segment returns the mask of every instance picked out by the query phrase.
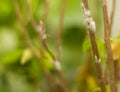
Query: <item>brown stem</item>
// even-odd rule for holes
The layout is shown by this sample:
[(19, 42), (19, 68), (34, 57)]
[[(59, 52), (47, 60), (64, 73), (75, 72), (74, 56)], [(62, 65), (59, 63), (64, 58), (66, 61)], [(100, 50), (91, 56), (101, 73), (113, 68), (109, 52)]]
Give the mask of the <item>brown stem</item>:
[(49, 50), (45, 40), (45, 39), (42, 37), (46, 35), (44, 31), (45, 31), (44, 24), (46, 19), (45, 19), (47, 16), (48, 15), (48, 0), (45, 0), (46, 3), (45, 6), (46, 4), (45, 8), (47, 8), (47, 9), (44, 10), (46, 10), (45, 15), (43, 19), (45, 21), (40, 21), (40, 24), (37, 24), (34, 19), (32, 15), (32, 13), (30, 7), (29, 0), (27, 0), (26, 3), (28, 14), (29, 19), (30, 23), (34, 29), (37, 34), (38, 32), (38, 35), (40, 43), (42, 43), (42, 47), (41, 45), (40, 50), (44, 57), (44, 50), (45, 50), (50, 54), (53, 59), (55, 58), (51, 51)]
[[(28, 9), (29, 16), (28, 16), (30, 20), (30, 22), (35, 31), (38, 33), (39, 39), (42, 44), (42, 49), (39, 50), (43, 53), (43, 57), (44, 55), (44, 51), (42, 50), (46, 50), (51, 56), (54, 62), (53, 63), (54, 66), (56, 71), (57, 71), (58, 75), (61, 80), (61, 84), (59, 85), (63, 85), (60, 87), (65, 91), (63, 92), (68, 92), (67, 89), (68, 91), (67, 86), (67, 84), (66, 83), (62, 72), (60, 68), (59, 69), (60, 65), (59, 66), (55, 64), (59, 64), (58, 60), (55, 60), (55, 56), (51, 53), (47, 46), (46, 42), (44, 38), (44, 35), (46, 35), (45, 32), (44, 24), (47, 16), (49, 14), (47, 13), (48, 11), (47, 7), (48, 9), (48, 1), (46, 0), (46, 2), (45, 6), (46, 4), (45, 9), (46, 7), (45, 11), (46, 9), (45, 13), (45, 17), (43, 18), (43, 22), (42, 20), (37, 28), (37, 23), (34, 21), (31, 10), (29, 4), (29, 2), (26, 2), (27, 6), (27, 11)], [(63, 22), (64, 11), (62, 10), (61, 18)], [(62, 22), (61, 21), (60, 28), (62, 26)]]
[[(87, 21), (87, 27), (89, 31), (89, 36), (91, 41), (93, 53), (95, 58), (95, 62), (97, 73), (98, 82), (100, 86), (101, 90), (101, 92), (106, 92), (104, 78), (103, 79), (103, 74), (101, 64), (100, 55), (99, 57), (98, 47), (96, 42), (95, 33), (94, 32), (96, 31), (96, 27), (94, 30), (94, 26), (92, 24), (93, 24), (94, 21), (90, 19), (92, 19), (92, 18), (90, 14), (89, 15), (87, 14), (87, 15), (85, 14), (91, 12), (89, 10), (89, 9), (87, 0), (83, 0), (83, 7), (85, 15), (85, 19), (86, 18), (85, 20), (90, 20), (91, 21)], [(91, 25), (93, 26), (92, 28)]]
[(58, 28), (58, 32), (56, 46), (56, 60), (60, 61), (59, 60), (60, 56), (60, 51), (61, 47), (60, 49), (62, 36), (63, 25), (64, 19), (65, 11), (67, 0), (62, 0), (62, 7), (60, 15), (61, 13), (60, 17), (60, 20)]
[(48, 18), (49, 8), (49, 0), (43, 0), (45, 1), (44, 5), (45, 3), (44, 7), (45, 6), (44, 10), (45, 8), (44, 12), (45, 10), (43, 18), (43, 23), (46, 24), (47, 16)]
[(64, 19), (65, 11), (67, 0), (62, 0), (62, 7), (60, 15), (61, 13), (60, 18), (60, 20), (58, 28), (58, 32), (56, 46), (56, 52), (55, 63), (56, 70), (62, 83), (64, 88), (64, 92), (68, 92), (68, 89), (67, 84), (63, 75), (63, 72), (62, 74), (60, 67), (59, 69), (57, 65), (56, 67), (56, 64), (58, 64), (60, 59), (60, 55), (61, 43), (62, 35), (63, 25)]
[(110, 27), (108, 17), (108, 13), (107, 9), (106, 0), (102, 0), (103, 11), (104, 23), (104, 30), (105, 34), (104, 32), (105, 35), (104, 36), (106, 48), (107, 54), (108, 67), (109, 71), (108, 69), (109, 73), (109, 85), (110, 83), (111, 92), (117, 92), (116, 88), (117, 90), (117, 84), (115, 82), (115, 71), (113, 59), (113, 54), (110, 41)]
[(93, 52), (95, 57), (95, 63), (97, 71), (97, 76), (99, 84), (101, 88), (102, 92), (106, 92), (105, 85), (105, 79), (104, 79), (102, 70), (100, 58), (97, 45), (95, 35), (93, 32), (89, 31), (89, 35), (91, 40)]
[(16, 14), (22, 26), (25, 39), (26, 42), (28, 46), (31, 50), (34, 56), (39, 62), (40, 66), (44, 73), (47, 79), (47, 81), (49, 92), (52, 92), (51, 85), (50, 83), (53, 82), (54, 79), (53, 78), (49, 71), (47, 69), (41, 61), (40, 57), (39, 56), (35, 50), (31, 40), (29, 36), (29, 34), (25, 24), (25, 22), (20, 11), (19, 6), (16, 0), (13, 0), (14, 5)]
[(112, 26), (113, 28), (113, 23), (115, 12), (116, 4), (116, 0), (112, 0), (112, 9), (110, 17), (110, 34), (111, 36)]
[(116, 90), (118, 90), (118, 84), (117, 86), (119, 79), (119, 71), (118, 64), (119, 60), (114, 60), (114, 64), (115, 72), (115, 83), (117, 87), (116, 86)]

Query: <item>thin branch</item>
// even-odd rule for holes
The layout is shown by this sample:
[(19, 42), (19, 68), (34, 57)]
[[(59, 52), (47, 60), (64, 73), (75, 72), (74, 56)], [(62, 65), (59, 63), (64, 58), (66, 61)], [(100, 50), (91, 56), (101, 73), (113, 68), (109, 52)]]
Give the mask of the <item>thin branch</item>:
[[(29, 17), (29, 20), (31, 25), (31, 24), (35, 31), (38, 35), (41, 44), (42, 43), (42, 47), (40, 48), (40, 50), (42, 52), (43, 55), (45, 49), (51, 55), (52, 58), (55, 59), (54, 55), (52, 53), (49, 49), (46, 43), (45, 39), (46, 40), (46, 38), (47, 37), (45, 33), (45, 27), (44, 27), (44, 24), (46, 19), (45, 18), (47, 17), (48, 14), (48, 9), (45, 9), (47, 12), (45, 12), (45, 17), (43, 19), (44, 21), (40, 21), (40, 24), (38, 24), (35, 21), (32, 15), (32, 12), (30, 8), (30, 3), (29, 0), (26, 0), (26, 6), (27, 6), (28, 16)], [(45, 1), (47, 4), (45, 4), (46, 5), (45, 8), (48, 8), (48, 6), (47, 6), (48, 5), (48, 1), (46, 0)], [(44, 56), (44, 55), (43, 56)]]
[(29, 36), (29, 34), (26, 27), (25, 22), (20, 11), (18, 4), (16, 0), (13, 0), (14, 5), (16, 14), (22, 26), (25, 39), (26, 42), (28, 46), (34, 54), (36, 58), (37, 56), (38, 58), (38, 54), (36, 52), (31, 40)]
[(16, 0), (13, 0), (14, 5), (16, 14), (22, 26), (25, 39), (26, 42), (28, 46), (31, 50), (35, 58), (38, 60), (42, 70), (43, 70), (44, 73), (47, 79), (48, 89), (49, 87), (49, 92), (52, 92), (51, 85), (50, 81), (51, 82), (53, 82), (54, 79), (50, 73), (44, 65), (42, 61), (41, 63), (41, 60), (39, 56), (35, 50), (31, 40), (29, 36), (29, 34), (25, 24), (25, 22), (20, 11), (19, 6)]
[[(45, 17), (44, 17), (42, 22), (41, 20), (39, 25), (34, 21), (30, 7), (30, 5), (28, 1), (26, 2), (27, 6), (27, 11), (28, 9), (29, 16), (28, 16), (30, 20), (30, 22), (35, 31), (38, 33), (39, 39), (42, 44), (42, 49), (40, 49), (44, 55), (44, 51), (42, 50), (46, 50), (51, 56), (54, 62), (52, 64), (54, 65), (55, 69), (58, 74), (58, 75), (61, 80), (61, 84), (58, 84), (62, 86), (60, 87), (65, 91), (63, 92), (68, 92), (67, 84), (66, 83), (62, 72), (61, 71), (61, 66), (59, 62), (57, 61), (59, 60), (55, 60), (55, 56), (52, 54), (48, 48), (45, 40), (46, 40), (45, 28), (44, 25), (46, 18), (48, 14), (48, 9), (46, 8), (48, 8), (47, 4), (48, 6), (48, 1), (46, 0), (46, 2), (45, 6), (46, 4), (45, 9), (46, 7), (45, 11), (46, 9), (45, 13)], [(62, 20), (63, 21), (64, 12), (62, 9), (62, 16), (61, 14)], [(62, 22), (61, 25), (62, 27)]]
[(96, 41), (95, 35), (96, 27), (95, 23), (92, 18), (91, 15), (91, 13), (90, 13), (87, 0), (83, 0), (83, 5), (82, 6), (84, 11), (85, 17), (85, 21), (89, 32), (89, 36), (91, 41), (93, 53), (95, 58), (95, 62), (97, 73), (98, 82), (100, 86), (101, 90), (101, 92), (106, 92), (104, 79), (101, 65), (101, 60), (99, 55), (98, 48)]
[(112, 29), (113, 25), (113, 22), (115, 13), (116, 5), (116, 0), (112, 0), (112, 9), (110, 17), (110, 36), (111, 34)]
[(58, 28), (58, 32), (56, 46), (56, 60), (59, 61), (60, 56), (60, 52), (61, 46), (60, 48), (61, 44), (62, 35), (63, 25), (64, 19), (65, 11), (67, 0), (62, 0), (62, 7), (60, 15), (61, 13), (60, 18), (60, 20)]
[(56, 50), (55, 63), (54, 64), (57, 71), (59, 77), (62, 83), (64, 88), (64, 92), (68, 92), (68, 89), (67, 84), (64, 77), (62, 72), (61, 71), (59, 60), (60, 60), (60, 54), (61, 46), (62, 32), (63, 28), (64, 18), (66, 6), (67, 0), (62, 0), (62, 4), (61, 13), (60, 12), (61, 16), (60, 14), (60, 20), (58, 28), (57, 40), (56, 45)]
[[(115, 73), (115, 77), (116, 83), (117, 84), (118, 84), (119, 78), (119, 69), (118, 64), (119, 60), (114, 60)], [(118, 87), (116, 84), (117, 87), (118, 89)]]
[(43, 22), (45, 24), (46, 24), (47, 16), (48, 18), (49, 8), (49, 0), (43, 0), (45, 1), (44, 5), (45, 3), (44, 7), (45, 6), (44, 10), (45, 9), (44, 11)]
[(113, 59), (113, 54), (110, 41), (110, 27), (108, 17), (108, 13), (107, 9), (106, 0), (102, 0), (103, 11), (104, 23), (104, 30), (105, 34), (104, 32), (105, 35), (104, 36), (106, 48), (107, 53), (108, 67), (109, 71), (108, 69), (109, 73), (109, 79), (110, 77), (109, 81), (111, 90), (111, 92), (117, 92), (117, 85), (115, 81), (115, 71)]

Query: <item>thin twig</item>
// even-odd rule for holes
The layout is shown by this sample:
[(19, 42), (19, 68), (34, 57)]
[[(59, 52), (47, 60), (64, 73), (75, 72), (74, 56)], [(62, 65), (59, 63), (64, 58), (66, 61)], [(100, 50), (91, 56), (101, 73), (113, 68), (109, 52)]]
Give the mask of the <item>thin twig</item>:
[(60, 12), (61, 16), (60, 14), (60, 20), (58, 28), (58, 32), (56, 46), (56, 51), (55, 64), (56, 69), (61, 81), (63, 85), (64, 89), (65, 92), (68, 92), (68, 89), (67, 84), (64, 77), (62, 72), (61, 71), (59, 60), (60, 60), (60, 53), (61, 47), (62, 33), (63, 28), (64, 18), (65, 12), (67, 0), (62, 0), (62, 4), (61, 13)]
[[(119, 69), (118, 64), (119, 60), (114, 60), (115, 73), (115, 78), (116, 82), (115, 80), (116, 84), (118, 84), (119, 78)], [(116, 85), (117, 87), (118, 88), (118, 85)], [(117, 90), (118, 90), (119, 89), (117, 89)]]
[(45, 3), (44, 7), (45, 6), (44, 10), (45, 9), (44, 11), (43, 22), (45, 24), (46, 24), (47, 16), (48, 18), (49, 8), (49, 0), (43, 0), (45, 1), (44, 5)]
[(47, 79), (48, 89), (49, 87), (49, 92), (52, 92), (51, 86), (50, 82), (53, 82), (54, 79), (50, 73), (44, 65), (42, 61), (41, 63), (41, 60), (39, 56), (35, 50), (31, 40), (29, 36), (29, 34), (25, 24), (25, 22), (20, 11), (19, 6), (16, 0), (13, 0), (14, 5), (16, 14), (22, 26), (25, 39), (26, 42), (28, 46), (31, 50), (36, 59), (38, 60), (42, 70), (43, 70), (44, 73)]
[[(46, 19), (44, 18), (46, 18), (48, 14), (47, 15), (48, 10), (49, 9), (44, 9), (46, 10), (45, 15), (46, 15), (43, 19), (45, 20), (39, 22), (41, 23), (39, 25), (34, 21), (31, 10), (29, 4), (28, 0), (26, 3), (27, 5), (27, 9), (29, 14), (28, 18), (29, 16), (30, 22), (35, 31), (38, 33), (39, 39), (42, 44), (42, 49), (40, 49), (44, 55), (44, 51), (42, 50), (46, 50), (51, 56), (54, 62), (53, 63), (54, 66), (56, 71), (57, 72), (59, 77), (61, 80), (61, 84), (58, 84), (62, 86), (60, 87), (65, 91), (63, 92), (68, 92), (67, 89), (68, 91), (67, 85), (64, 78), (63, 74), (60, 67), (61, 67), (59, 62), (57, 61), (59, 60), (55, 60), (55, 56), (51, 53), (47, 46), (45, 39), (46, 39), (45, 29), (44, 24)], [(46, 5), (45, 3), (46, 7), (44, 8), (48, 8), (47, 4), (48, 6), (48, 1), (46, 0)], [(63, 15), (61, 15), (62, 17), (63, 20)]]
[[(26, 0), (26, 3), (28, 14), (29, 19), (30, 23), (34, 29), (37, 34), (38, 32), (38, 35), (39, 39), (41, 44), (42, 42), (42, 48), (40, 48), (40, 50), (42, 53), (42, 55), (44, 53), (44, 49), (51, 55), (52, 59), (56, 59), (55, 58), (51, 51), (49, 50), (45, 40), (46, 40), (46, 37), (44, 24), (46, 19), (44, 18), (46, 18), (48, 14), (47, 11), (48, 13), (48, 9), (45, 9), (47, 12), (45, 12), (45, 17), (42, 19), (45, 21), (40, 21), (40, 24), (37, 24), (34, 19), (32, 15), (32, 12), (30, 8), (30, 4), (29, 0)], [(48, 6), (48, 1), (46, 0), (47, 5), (46, 3), (45, 5), (47, 6), (44, 8), (48, 8), (47, 4)], [(44, 56), (45, 55), (43, 55), (43, 56)]]
[(56, 60), (60, 61), (59, 60), (60, 56), (60, 52), (61, 46), (60, 48), (61, 44), (62, 34), (63, 26), (64, 18), (66, 5), (67, 0), (62, 0), (62, 7), (60, 15), (61, 13), (60, 18), (60, 20), (58, 28), (58, 32), (56, 46)]
[(96, 31), (96, 27), (95, 23), (92, 18), (90, 13), (87, 0), (83, 0), (83, 6), (85, 17), (85, 21), (89, 32), (89, 36), (91, 41), (93, 53), (95, 58), (95, 63), (97, 71), (97, 74), (98, 82), (100, 86), (101, 90), (101, 92), (106, 92), (105, 85), (105, 84), (102, 71), (101, 62), (98, 50), (98, 47), (96, 42), (95, 33), (94, 32)]
[(108, 69), (109, 73), (109, 79), (110, 77), (109, 81), (111, 90), (111, 92), (117, 92), (117, 85), (115, 81), (115, 71), (113, 59), (113, 54), (110, 41), (110, 27), (108, 17), (108, 13), (107, 9), (106, 0), (102, 0), (103, 11), (104, 23), (104, 30), (105, 34), (104, 32), (105, 35), (104, 36), (106, 48), (107, 53), (108, 67), (109, 71)]
[(110, 36), (111, 34), (112, 29), (113, 25), (113, 22), (115, 13), (116, 5), (116, 0), (112, 0), (112, 9), (110, 17)]

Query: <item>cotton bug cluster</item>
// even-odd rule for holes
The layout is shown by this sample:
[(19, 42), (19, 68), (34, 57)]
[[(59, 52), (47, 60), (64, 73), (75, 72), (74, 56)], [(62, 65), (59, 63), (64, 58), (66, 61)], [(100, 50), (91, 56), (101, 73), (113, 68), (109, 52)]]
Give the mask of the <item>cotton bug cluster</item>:
[(82, 2), (82, 7), (84, 12), (85, 18), (85, 24), (86, 24), (88, 29), (91, 31), (95, 32), (96, 28), (96, 25), (93, 19), (92, 19), (90, 11), (86, 9), (83, 3)]

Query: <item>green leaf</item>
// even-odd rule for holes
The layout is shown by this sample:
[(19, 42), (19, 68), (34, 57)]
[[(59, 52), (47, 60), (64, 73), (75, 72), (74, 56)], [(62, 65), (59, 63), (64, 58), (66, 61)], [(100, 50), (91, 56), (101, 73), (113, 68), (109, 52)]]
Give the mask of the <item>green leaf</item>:
[(30, 68), (28, 69), (30, 69), (29, 72), (30, 70), (31, 75), (35, 77), (37, 79), (38, 79), (42, 76), (43, 72), (40, 66), (38, 61), (36, 59), (32, 59), (30, 66)]
[(16, 50), (15, 50), (3, 56), (1, 61), (2, 61), (3, 64), (12, 64), (18, 62), (18, 61), (20, 58), (22, 54), (22, 50), (20, 49)]
[(106, 85), (106, 92), (111, 92), (110, 89), (110, 85)]
[(84, 41), (82, 48), (83, 53), (85, 53), (86, 54), (88, 49), (91, 48), (91, 43), (89, 39), (88, 39)]
[[(105, 59), (105, 46), (104, 42), (100, 39), (96, 39), (97, 44), (100, 55), (100, 56), (103, 62)], [(84, 41), (82, 48), (83, 53), (85, 53), (86, 54), (88, 49), (92, 48), (91, 47), (91, 43), (90, 39), (88, 39)]]
[(101, 88), (100, 90), (100, 87), (96, 87), (98, 88), (93, 89), (93, 92), (100, 92)]
[(48, 59), (44, 59), (44, 62), (45, 66), (49, 69), (53, 69), (53, 65), (51, 63)]
[(116, 36), (118, 37), (111, 38), (112, 43), (113, 42), (118, 41), (120, 41), (120, 36)]
[(101, 60), (104, 61), (105, 61), (105, 45), (103, 40), (99, 39), (95, 40), (97, 41), (98, 48)]
[(33, 58), (33, 55), (30, 49), (28, 48), (26, 49), (25, 49), (23, 53), (21, 58), (20, 63), (23, 65), (29, 61)]
[(41, 59), (44, 61), (45, 66), (49, 69), (53, 69), (53, 65), (51, 64), (53, 61), (53, 60), (48, 52), (45, 51), (45, 53), (44, 51), (45, 57)]

